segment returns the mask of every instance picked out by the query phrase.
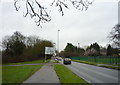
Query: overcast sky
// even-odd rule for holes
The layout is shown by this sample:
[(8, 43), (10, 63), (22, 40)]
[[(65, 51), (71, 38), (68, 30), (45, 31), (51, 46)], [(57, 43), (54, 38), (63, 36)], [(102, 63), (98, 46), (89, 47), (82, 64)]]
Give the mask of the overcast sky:
[[(64, 11), (65, 15), (63, 16), (57, 11), (58, 9), (53, 6), (48, 8), (51, 9), (51, 16), (52, 20), (48, 23), (42, 24), (42, 28), (38, 27), (34, 22), (34, 20), (29, 17), (24, 18), (22, 13), (21, 11), (17, 12), (15, 9), (13, 4), (14, 0), (3, 0), (1, 1), (0, 2), (0, 40), (6, 35), (11, 35), (16, 31), (20, 31), (23, 35), (27, 36), (32, 35), (36, 35), (43, 39), (46, 39), (55, 42), (57, 45), (57, 32), (58, 28), (60, 30), (59, 35), (59, 44), (60, 50), (63, 50), (67, 44), (67, 43), (71, 43), (77, 46), (79, 42), (80, 43), (80, 47), (85, 47), (83, 46), (89, 45), (95, 42), (98, 42), (99, 45), (105, 46), (109, 43), (110, 43), (108, 38), (107, 37), (113, 26), (117, 24), (118, 22), (118, 1), (120, 0), (95, 0), (93, 4), (91, 5), (87, 11), (80, 11), (75, 9), (71, 7), (68, 10), (64, 9)], [(53, 1), (51, 0), (49, 1), (47, 0), (48, 3), (46, 3), (42, 2), (47, 5), (51, 2)]]

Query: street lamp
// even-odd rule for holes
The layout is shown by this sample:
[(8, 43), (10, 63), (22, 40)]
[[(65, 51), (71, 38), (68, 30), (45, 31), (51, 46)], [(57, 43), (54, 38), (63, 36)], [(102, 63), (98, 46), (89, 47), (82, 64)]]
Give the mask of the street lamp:
[(54, 57), (56, 54), (56, 43), (53, 43), (54, 47)]
[(58, 31), (57, 36), (57, 42), (58, 54), (58, 58), (59, 56), (59, 31), (61, 30), (56, 30)]

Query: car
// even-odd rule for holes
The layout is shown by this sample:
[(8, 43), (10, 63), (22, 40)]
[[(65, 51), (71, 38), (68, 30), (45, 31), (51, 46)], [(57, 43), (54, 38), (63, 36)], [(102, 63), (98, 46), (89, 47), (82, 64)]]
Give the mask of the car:
[(55, 57), (55, 60), (58, 60), (58, 57)]
[(62, 61), (62, 58), (60, 57), (56, 57), (56, 59), (54, 60), (61, 61)]
[(69, 58), (64, 58), (63, 63), (66, 64), (71, 64), (71, 59)]
[(60, 57), (58, 57), (58, 61), (61, 61), (63, 59)]

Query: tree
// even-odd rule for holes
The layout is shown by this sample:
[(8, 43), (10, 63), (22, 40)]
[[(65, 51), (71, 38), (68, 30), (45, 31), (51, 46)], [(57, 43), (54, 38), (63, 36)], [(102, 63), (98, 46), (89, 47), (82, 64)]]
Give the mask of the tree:
[(10, 55), (11, 56), (13, 54), (11, 49), (12, 43), (11, 37), (9, 36), (5, 36), (2, 40), (2, 47), (5, 52), (6, 55)]
[(112, 39), (111, 40), (112, 42), (113, 40), (113, 42), (117, 48), (120, 48), (120, 25), (118, 24), (116, 25), (112, 28), (112, 30), (109, 35), (108, 38)]
[(14, 32), (14, 33), (11, 37), (12, 41), (14, 42), (15, 41), (19, 41), (24, 43), (25, 41), (25, 36), (23, 35), (18, 31)]
[(112, 48), (110, 44), (109, 44), (107, 48), (107, 54), (106, 52), (107, 56), (111, 56), (112, 54)]
[(120, 56), (120, 50), (116, 48), (113, 48), (112, 51), (113, 56)]
[(5, 50), (6, 50), (6, 54), (10, 55), (11, 56), (20, 56), (22, 53), (25, 47), (24, 40), (25, 42), (25, 38), (20, 32), (16, 31), (12, 36), (7, 36), (4, 38), (2, 43)]
[(33, 59), (37, 58), (41, 59), (44, 58), (45, 51), (45, 47), (53, 47), (53, 43), (49, 41), (45, 40), (41, 40), (40, 42), (35, 43), (33, 47), (31, 48), (27, 48), (23, 54), (23, 57), (25, 57), (29, 60), (33, 60)]
[(100, 54), (104, 56), (106, 55), (106, 51), (107, 51), (106, 47), (104, 47), (100, 46)]
[(94, 42), (93, 47), (98, 53), (99, 55), (100, 53), (100, 47), (96, 42), (95, 44)]
[(83, 53), (86, 51), (84, 49), (73, 45), (71, 43), (67, 43), (66, 47), (65, 47), (64, 51), (63, 51), (59, 54), (62, 54), (62, 57), (64, 55), (66, 57), (76, 56), (80, 56), (84, 54)]
[(10, 47), (10, 36), (5, 36), (2, 40), (2, 46), (3, 50), (8, 50)]
[(25, 43), (25, 38), (20, 32), (16, 31), (11, 37), (12, 45), (11, 44), (11, 49), (13, 52), (14, 56), (20, 56), (26, 47), (24, 43)]
[[(15, 0), (14, 5), (14, 6), (16, 10), (16, 11), (20, 11), (18, 10), (22, 7), (20, 6), (24, 6), (24, 9), (26, 9), (26, 11), (24, 11), (25, 13), (23, 16), (25, 17), (29, 15), (32, 16), (30, 17), (35, 19), (35, 23), (36, 23), (38, 27), (39, 25), (40, 27), (41, 23), (45, 22), (43, 23), (51, 21), (50, 15), (47, 10), (48, 9), (41, 4), (43, 3), (41, 3), (36, 0)], [(85, 10), (83, 9), (87, 10), (89, 6), (90, 5), (91, 5), (93, 1), (89, 2), (88, 0), (53, 0), (53, 1), (50, 6), (56, 5), (54, 6), (57, 7), (59, 12), (61, 12), (63, 17), (64, 13), (63, 8), (67, 8), (67, 9), (69, 8), (69, 4), (72, 4), (73, 7), (79, 10)], [(21, 4), (23, 5), (20, 5)]]
[(86, 51), (82, 48), (77, 48), (77, 52), (80, 53), (84, 53)]
[(41, 41), (38, 36), (28, 36), (30, 37), (26, 37), (25, 44), (27, 48), (28, 48), (35, 47), (33, 46), (37, 43), (40, 43)]
[(65, 52), (74, 52), (75, 51), (74, 47), (71, 43), (67, 43), (67, 45), (65, 49)]
[(96, 55), (100, 55), (100, 47), (96, 42), (92, 44), (86, 49), (85, 55), (96, 56)]
[(2, 42), (2, 46), (4, 49), (2, 50), (3, 62), (4, 63), (17, 62), (30, 61), (39, 59), (43, 59), (44, 58), (45, 48), (46, 47), (53, 47), (53, 43), (52, 42), (47, 40), (42, 40), (38, 38), (40, 37), (36, 36), (31, 36), (27, 37), (21, 34), (21, 33), (17, 31), (11, 36), (7, 36), (3, 38)]

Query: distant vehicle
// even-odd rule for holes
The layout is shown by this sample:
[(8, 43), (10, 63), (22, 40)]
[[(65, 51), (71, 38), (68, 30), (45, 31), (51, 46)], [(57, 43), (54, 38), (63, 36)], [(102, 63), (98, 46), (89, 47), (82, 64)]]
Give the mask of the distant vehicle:
[(62, 61), (62, 58), (60, 57), (59, 56), (58, 61)]
[(56, 60), (61, 61), (63, 59), (60, 57), (56, 57), (55, 61)]
[(71, 64), (71, 59), (69, 58), (64, 58), (63, 63), (66, 64)]

